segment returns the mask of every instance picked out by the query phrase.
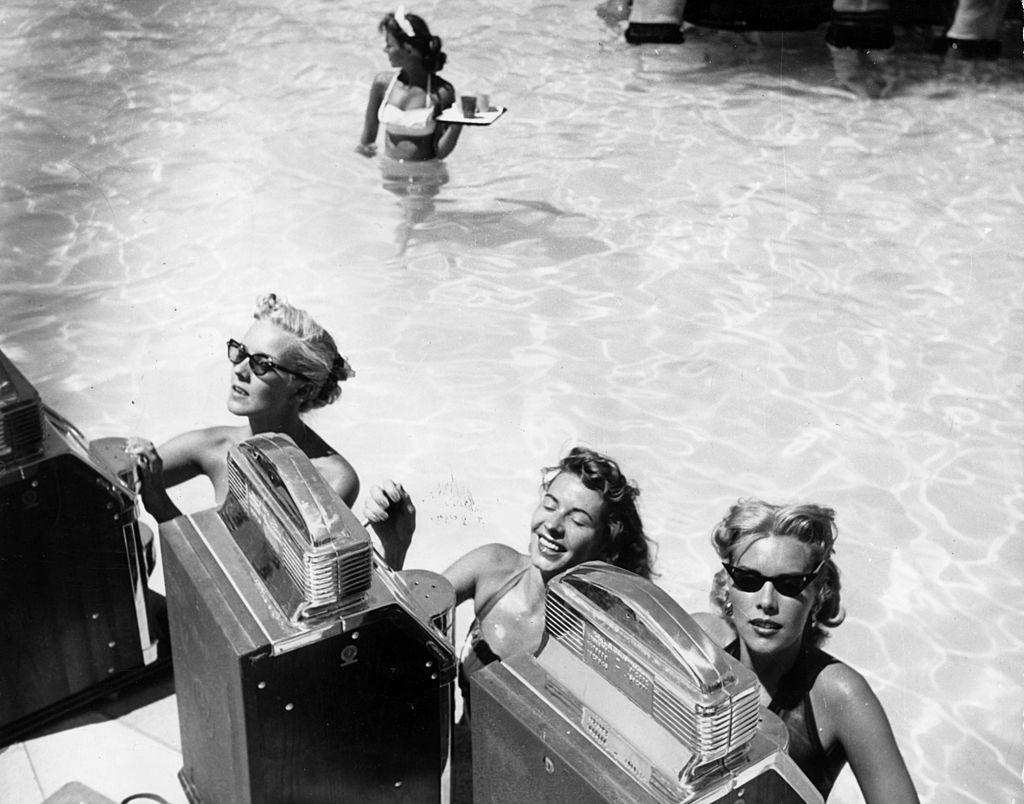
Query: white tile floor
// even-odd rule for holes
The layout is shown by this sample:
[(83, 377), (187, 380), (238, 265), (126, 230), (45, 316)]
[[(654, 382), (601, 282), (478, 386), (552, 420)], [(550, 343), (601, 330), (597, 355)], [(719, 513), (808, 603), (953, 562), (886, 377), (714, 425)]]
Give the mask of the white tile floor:
[(170, 674), (164, 673), (155, 679), (150, 679), (44, 727), (24, 740), (0, 750), (0, 800), (6, 804), (40, 804), (74, 781), (116, 802), (138, 793), (155, 793), (171, 804), (188, 804), (176, 775), (182, 765), (176, 701)]

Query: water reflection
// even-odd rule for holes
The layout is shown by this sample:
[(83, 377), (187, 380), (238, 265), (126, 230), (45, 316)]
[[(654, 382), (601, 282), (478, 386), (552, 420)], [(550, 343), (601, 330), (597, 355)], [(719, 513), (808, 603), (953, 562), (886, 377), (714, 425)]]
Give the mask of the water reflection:
[(447, 167), (443, 160), (430, 160), (412, 161), (383, 156), (379, 160), (384, 188), (399, 198), (403, 216), (396, 232), (396, 245), (398, 254), (405, 254), (413, 228), (428, 219), (435, 209), (435, 198), (449, 179)]
[[(682, 604), (704, 607), (708, 573), (706, 523), (739, 494), (812, 495), (843, 510), (850, 618), (835, 647), (878, 682), (926, 801), (956, 788), (970, 802), (1008, 801), (1019, 788), (1020, 588), (1005, 589), (1019, 561), (1021, 255), (1020, 61), (969, 63), (926, 53), (908, 34), (896, 43), (900, 84), (884, 102), (859, 102), (837, 85), (821, 30), (799, 34), (694, 30), (680, 47), (630, 47), (586, 6), (557, 1), (509, 10), (459, 2), (443, 6), (460, 86), (486, 76), (511, 112), (487, 135), (467, 136), (446, 164), (414, 172), (352, 154), (366, 101), (364, 80), (381, 10), (343, 1), (282, 0), (273, 4), (7, 0), (0, 32), (0, 143), (0, 341), (51, 402), (93, 437), (144, 428), (165, 437), (206, 422), (223, 401), (195, 391), (220, 372), (224, 316), (244, 315), (256, 292), (273, 289), (313, 309), (344, 332), (365, 371), (349, 399), (351, 414), (317, 421), (370, 474), (399, 472), (429, 490), (451, 481), (471, 491), (483, 522), (459, 523), (454, 538), (423, 542), (425, 560), (439, 569), (493, 532), (521, 544), (522, 533), (503, 530), (511, 485), (532, 490), (535, 457), (555, 454), (569, 436), (606, 447), (642, 469), (646, 519), (661, 536), (661, 581)], [(423, 521), (445, 514), (427, 494)]]
[[(407, 217), (399, 228), (399, 256), (412, 247), (419, 249), (427, 245), (444, 246), (458, 243), (464, 249), (500, 252), (514, 245), (523, 261), (531, 257), (556, 263), (589, 255), (609, 253), (611, 246), (607, 241), (591, 235), (599, 223), (589, 216), (560, 208), (541, 199), (496, 197), (482, 209), (469, 209), (454, 200), (448, 205), (442, 197), (435, 208), (433, 199), (406, 195), (402, 201)], [(422, 215), (414, 221), (412, 215)]]

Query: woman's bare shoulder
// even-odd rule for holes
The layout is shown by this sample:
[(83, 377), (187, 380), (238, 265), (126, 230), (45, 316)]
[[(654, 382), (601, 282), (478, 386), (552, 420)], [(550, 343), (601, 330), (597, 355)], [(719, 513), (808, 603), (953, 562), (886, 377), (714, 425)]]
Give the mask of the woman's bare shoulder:
[(473, 549), (463, 557), (480, 569), (480, 576), (503, 577), (524, 567), (529, 564), (529, 557), (504, 544), (496, 543), (489, 543)]
[(453, 584), (459, 601), (472, 597), (478, 599), (485, 599), (514, 573), (520, 569), (529, 566), (529, 556), (524, 555), (505, 545), (496, 543), (489, 543), (473, 549), (464, 554), (443, 571), (443, 575)]
[(216, 426), (183, 432), (170, 439), (159, 448), (166, 461), (168, 456), (164, 453), (173, 452), (193, 460), (198, 460), (212, 453), (223, 454), (231, 446), (238, 443), (247, 436), (249, 430), (245, 427), (229, 426)]
[(350, 462), (342, 455), (335, 451), (331, 451), (321, 455), (314, 454), (309, 456), (311, 461), (326, 472), (347, 474), (355, 472), (354, 468)]
[(323, 478), (350, 508), (354, 505), (360, 490), (360, 482), (356, 471), (349, 461), (337, 452), (333, 452), (323, 456), (312, 458), (312, 462)]
[(456, 96), (456, 92), (454, 87), (449, 81), (438, 78), (438, 83), (435, 90), (441, 105), (444, 108), (454, 104)]
[(477, 582), (475, 596), (478, 608), (490, 600), (504, 587), (532, 566), (531, 558), (503, 544), (493, 543), (479, 548), (475, 557)]
[(472, 579), (472, 587), (485, 593), (493, 585), (500, 585), (513, 573), (529, 565), (529, 557), (504, 544), (496, 543), (488, 543), (467, 552), (453, 563), (445, 572), (446, 577), (450, 574), (458, 578)]
[(876, 697), (867, 680), (853, 667), (823, 651), (817, 649), (828, 661), (819, 673), (814, 683), (814, 691), (826, 698), (831, 706), (855, 705), (866, 698), (875, 699)]

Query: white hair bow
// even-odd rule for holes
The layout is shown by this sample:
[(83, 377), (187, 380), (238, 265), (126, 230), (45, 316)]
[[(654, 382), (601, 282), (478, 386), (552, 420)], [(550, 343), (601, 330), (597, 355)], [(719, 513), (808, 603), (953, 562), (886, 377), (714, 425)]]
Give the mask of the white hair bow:
[(404, 5), (400, 5), (394, 12), (394, 17), (396, 22), (401, 30), (407, 37), (411, 39), (415, 38), (415, 34), (412, 26), (406, 16), (406, 13)]

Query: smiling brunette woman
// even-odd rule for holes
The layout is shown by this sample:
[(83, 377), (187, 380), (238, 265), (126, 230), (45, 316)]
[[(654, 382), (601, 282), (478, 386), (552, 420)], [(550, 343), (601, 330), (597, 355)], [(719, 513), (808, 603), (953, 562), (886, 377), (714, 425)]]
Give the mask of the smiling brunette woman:
[[(454, 588), (457, 605), (472, 598), (475, 615), (462, 651), (458, 679), (464, 702), (462, 720), (455, 725), (452, 752), (452, 802), (472, 802), (472, 737), (469, 677), (490, 663), (539, 648), (544, 634), (547, 583), (561, 572), (588, 560), (602, 560), (648, 578), (652, 575), (651, 552), (636, 505), (639, 490), (625, 478), (615, 460), (591, 450), (576, 446), (555, 466), (543, 470), (540, 499), (531, 517), (529, 551), (525, 554), (499, 543), (484, 544), (459, 558), (442, 573)], [(396, 570), (402, 567), (415, 527), (415, 507), (403, 486), (392, 481), (371, 490), (365, 502), (366, 517), (382, 542), (386, 562)]]
[(918, 802), (918, 797), (882, 706), (866, 681), (858, 672), (819, 648), (829, 628), (839, 625), (845, 617), (840, 602), (839, 572), (832, 558), (837, 533), (832, 510), (810, 504), (783, 507), (748, 498), (737, 503), (715, 529), (711, 538), (724, 567), (716, 576), (710, 598), (721, 614), (697, 614), (695, 618), (721, 646), (755, 672), (762, 686), (762, 702), (785, 722), (789, 735), (789, 754), (826, 799), (848, 760), (867, 804)]
[[(472, 598), (475, 614), (463, 653), (459, 681), (468, 707), (468, 676), (491, 662), (540, 647), (545, 625), (544, 609), (547, 583), (561, 572), (588, 560), (601, 560), (649, 578), (652, 574), (650, 542), (645, 535), (635, 501), (640, 491), (625, 478), (614, 460), (587, 448), (575, 447), (555, 466), (544, 470), (540, 499), (531, 517), (529, 553), (524, 554), (498, 542), (481, 546), (459, 558), (443, 572), (455, 589), (457, 604)], [(382, 542), (389, 565), (401, 569), (415, 526), (415, 509), (406, 491), (395, 482), (372, 489), (365, 504), (366, 515)]]
[(166, 490), (201, 474), (212, 481), (218, 505), (227, 493), (227, 455), (229, 448), (258, 433), (286, 433), (309, 458), (327, 482), (349, 506), (353, 505), (359, 490), (359, 481), (353, 466), (302, 421), (301, 413), (333, 403), (341, 394), (340, 383), (355, 374), (338, 352), (334, 339), (306, 311), (293, 307), (272, 294), (259, 298), (252, 325), (240, 341), (232, 339), (227, 342), (227, 357), (231, 364), (230, 388), (226, 406), (231, 413), (248, 419), (246, 425), (213, 427), (181, 433), (157, 448), (148, 440), (130, 437), (125, 450), (133, 456), (142, 476), (142, 498), (145, 508), (159, 523), (181, 515)]

